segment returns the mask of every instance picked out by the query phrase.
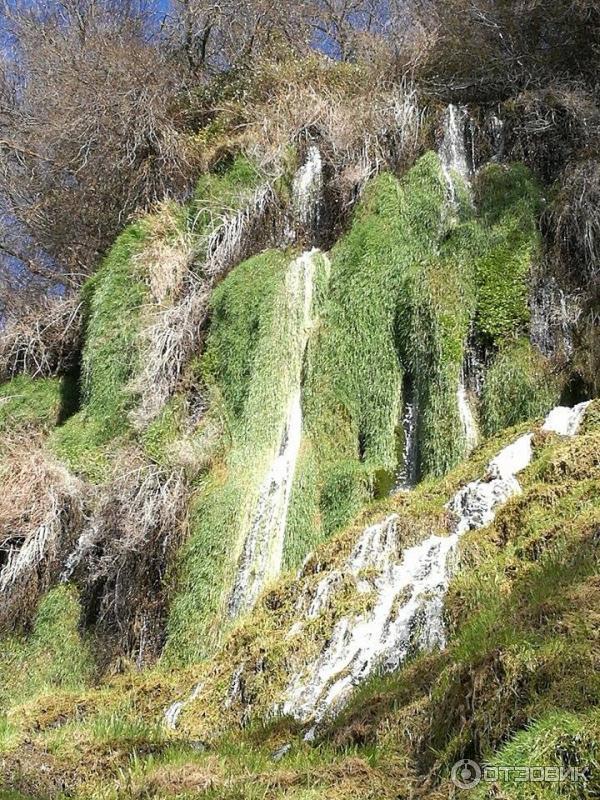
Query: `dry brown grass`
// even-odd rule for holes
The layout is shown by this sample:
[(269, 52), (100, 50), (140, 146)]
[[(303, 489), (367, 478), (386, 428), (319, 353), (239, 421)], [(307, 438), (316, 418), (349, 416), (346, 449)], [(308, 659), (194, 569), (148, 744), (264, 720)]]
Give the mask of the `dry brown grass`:
[[(334, 167), (340, 189), (347, 197), (383, 167), (395, 167), (409, 163), (420, 149), (422, 129), (426, 111), (421, 107), (415, 87), (407, 79), (393, 85), (385, 83), (378, 74), (362, 67), (334, 64), (327, 59), (317, 56), (304, 62), (279, 65), (265, 64), (257, 77), (257, 101), (244, 106), (240, 128), (246, 149), (263, 166), (280, 162), (291, 142), (299, 142), (305, 136), (318, 139), (329, 163)], [(225, 106), (225, 113), (233, 116), (240, 110)]]
[(147, 309), (147, 322), (141, 333), (144, 367), (131, 388), (140, 398), (130, 418), (137, 428), (142, 429), (157, 416), (175, 390), (191, 357), (200, 350), (203, 328), (207, 319), (210, 292), (230, 269), (250, 254), (264, 232), (261, 227), (276, 204), (276, 196), (270, 183), (264, 183), (245, 201), (240, 197), (240, 208), (215, 220), (201, 236), (195, 236), (187, 228), (182, 231), (173, 206), (165, 203), (153, 219), (149, 243), (139, 257), (149, 281), (154, 301)]

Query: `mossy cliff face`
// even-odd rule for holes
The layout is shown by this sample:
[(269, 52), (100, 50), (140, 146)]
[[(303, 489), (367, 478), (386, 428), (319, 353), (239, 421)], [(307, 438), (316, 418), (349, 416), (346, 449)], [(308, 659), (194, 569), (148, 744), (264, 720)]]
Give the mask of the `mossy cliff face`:
[[(18, 378), (0, 388), (1, 470), (10, 468), (15, 445), (32, 437), (47, 460), (58, 459), (82, 480), (87, 525), (71, 533), (104, 534), (79, 560), (103, 564), (90, 592), (81, 570), (43, 597), (29, 623), (10, 632), (0, 659), (0, 751), (6, 783), (37, 795), (59, 796), (61, 779), (79, 798), (206, 797), (238, 798), (395, 797), (427, 780), (444, 784), (454, 760), (464, 757), (517, 761), (525, 747), (556, 757), (563, 740), (571, 758), (592, 759), (598, 724), (594, 627), (597, 586), (598, 410), (590, 407), (581, 436), (569, 441), (535, 431), (533, 464), (522, 478), (523, 494), (509, 502), (490, 527), (464, 535), (460, 570), (449, 588), (445, 610), (448, 645), (442, 653), (413, 653), (405, 668), (361, 686), (338, 720), (324, 724), (318, 749), (305, 742), (297, 722), (276, 718), (291, 677), (311, 665), (339, 620), (369, 612), (375, 603), (374, 574), (347, 575), (343, 570), (364, 527), (396, 514), (400, 551), (450, 530), (446, 503), (460, 486), (482, 476), (489, 459), (558, 403), (561, 378), (528, 341), (528, 274), (538, 255), (539, 188), (521, 165), (491, 165), (478, 172), (471, 190), (457, 179), (453, 205), (438, 155), (429, 152), (400, 178), (384, 172), (369, 183), (345, 233), (328, 253), (261, 248), (261, 236), (215, 278), (214, 254), (232, 230), (225, 223), (255, 201), (264, 179), (250, 161), (239, 157), (203, 179), (186, 207), (166, 204), (125, 230), (84, 292), (86, 326), (79, 411), (68, 416), (65, 381)], [(102, 618), (113, 613), (141, 655), (147, 602), (161, 603), (156, 666), (136, 672), (126, 661), (112, 661), (117, 677), (101, 677)], [(418, 487), (389, 495), (404, 455), (402, 417), (409, 399), (416, 409)], [(123, 573), (150, 576), (132, 621), (118, 615), (117, 580), (105, 559)], [(336, 575), (335, 600), (305, 622), (301, 636), (289, 637), (305, 598), (329, 575)], [(161, 345), (182, 360), (175, 370), (159, 370), (161, 402), (153, 407), (143, 382)], [(479, 427), (480, 444), (469, 459), (464, 403)], [(186, 700), (175, 733), (162, 726), (165, 708)], [(293, 751), (281, 765), (269, 753), (290, 741)], [(163, 501), (177, 484), (176, 513), (166, 515)], [(199, 313), (190, 287), (203, 287)], [(238, 602), (239, 581), (254, 588)], [(144, 561), (153, 547), (162, 554), (157, 563)], [(520, 797), (518, 785), (505, 785), (507, 797)], [(22, 763), (23, 746), (32, 754), (31, 767)], [(128, 497), (140, 520), (127, 515)]]

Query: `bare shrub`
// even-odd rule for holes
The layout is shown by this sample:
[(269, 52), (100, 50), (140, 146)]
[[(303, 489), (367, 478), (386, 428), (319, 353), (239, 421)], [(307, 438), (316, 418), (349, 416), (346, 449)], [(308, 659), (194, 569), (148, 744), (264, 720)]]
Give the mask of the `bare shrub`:
[(237, 101), (224, 102), (222, 114), (237, 126), (243, 146), (262, 166), (281, 162), (290, 143), (306, 138), (317, 139), (333, 172), (340, 177), (341, 185), (358, 186), (383, 167), (395, 168), (409, 164), (421, 147), (421, 133), (425, 112), (421, 105), (414, 85), (407, 79), (395, 84), (388, 83), (374, 70), (349, 64), (337, 65), (327, 59), (315, 55), (301, 62), (263, 63), (257, 69), (253, 83), (252, 98), (241, 107)]
[(425, 0), (412, 4), (427, 35), (425, 54), (418, 66), (418, 76), (433, 92), (447, 100), (478, 103), (497, 102), (527, 89), (537, 89), (556, 81), (583, 80), (590, 86), (595, 85), (598, 62), (597, 40), (600, 27), (600, 8), (595, 0), (472, 0)]
[(564, 275), (569, 277), (575, 284), (589, 290), (600, 291), (600, 160), (593, 158), (588, 158), (569, 164), (559, 182), (560, 190), (546, 217), (544, 227), (555, 263), (560, 266)]
[(506, 139), (507, 153), (511, 159), (524, 162), (538, 174), (544, 181), (549, 182), (557, 178), (568, 163), (582, 151), (594, 145), (600, 134), (600, 110), (593, 95), (582, 87), (554, 82), (552, 86), (541, 90), (523, 92), (504, 105), (501, 113), (507, 124)]
[(302, 54), (307, 49), (310, 36), (310, 27), (302, 3), (292, 2), (273, 3), (268, 0), (173, 0), (166, 24), (168, 46), (175, 57), (186, 69), (190, 81), (205, 79), (209, 76), (237, 69), (250, 64), (260, 56), (288, 53)]
[(26, 448), (22, 439), (12, 441), (4, 439), (2, 465), (3, 490), (0, 501), (0, 630), (8, 630), (28, 622), (34, 612), (38, 599), (57, 580), (64, 558), (79, 534), (83, 522), (86, 494), (83, 484), (43, 451), (40, 441), (28, 441)]
[(86, 2), (5, 1), (0, 6), (5, 35), (13, 43), (0, 67), (1, 129), (0, 164), (0, 203), (7, 225), (4, 236), (5, 252), (20, 259), (19, 269), (36, 272), (45, 281), (77, 286), (93, 268), (132, 210), (187, 187), (189, 172), (187, 139), (181, 128), (175, 98), (181, 85), (177, 69), (162, 53), (143, 5), (102, 0)]

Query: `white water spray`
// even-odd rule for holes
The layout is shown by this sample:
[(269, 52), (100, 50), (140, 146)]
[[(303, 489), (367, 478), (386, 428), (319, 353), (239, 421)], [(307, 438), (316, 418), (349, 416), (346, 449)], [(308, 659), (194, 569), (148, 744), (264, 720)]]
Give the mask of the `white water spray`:
[(478, 429), (469, 401), (465, 385), (462, 376), (457, 391), (457, 402), (461, 424), (465, 442), (465, 455), (469, 454), (476, 448), (478, 441)]
[(553, 432), (563, 436), (572, 436), (576, 434), (584, 417), (585, 412), (591, 401), (587, 401), (579, 404), (572, 408), (560, 406), (553, 409), (548, 415), (542, 428), (543, 432)]
[(578, 297), (573, 294), (568, 294), (552, 279), (545, 278), (535, 284), (532, 290), (530, 298), (531, 320), (530, 324), (531, 338), (532, 343), (548, 358), (558, 354), (568, 359), (572, 356), (574, 348), (573, 339), (575, 329), (582, 312), (581, 305)]
[(407, 491), (411, 489), (417, 482), (417, 470), (418, 466), (417, 451), (417, 425), (418, 409), (416, 397), (409, 397), (404, 406), (402, 421), (402, 426), (404, 438), (404, 444), (401, 465), (395, 480), (394, 492)]
[(465, 132), (467, 117), (467, 109), (450, 104), (447, 109), (444, 118), (444, 133), (439, 152), (442, 168), (448, 187), (449, 197), (452, 205), (456, 204), (456, 176), (467, 182), (470, 175), (470, 170), (467, 157), (466, 140)]

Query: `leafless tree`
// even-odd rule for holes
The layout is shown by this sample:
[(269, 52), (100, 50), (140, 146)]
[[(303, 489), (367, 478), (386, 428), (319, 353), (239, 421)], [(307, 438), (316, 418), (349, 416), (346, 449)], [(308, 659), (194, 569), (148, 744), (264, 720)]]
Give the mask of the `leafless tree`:
[(600, 3), (596, 0), (446, 0), (440, 3), (433, 0), (419, 0), (418, 7), (420, 22), (428, 30), (429, 42), (426, 63), (421, 75), (435, 91), (445, 95), (452, 94), (462, 99), (477, 102), (503, 99), (517, 92), (543, 86), (556, 79), (596, 82), (599, 55), (598, 42), (600, 31)]
[(0, 242), (4, 258), (4, 276), (22, 273), (24, 280), (77, 285), (91, 270), (131, 211), (182, 187), (187, 177), (185, 140), (179, 127), (175, 99), (180, 86), (178, 72), (166, 59), (153, 36), (151, 12), (135, 0), (90, 0), (20, 1), (1, 0), (0, 7), (4, 40), (4, 58), (0, 66), (0, 207), (4, 226)]
[(300, 5), (295, 3), (273, 3), (266, 0), (172, 0), (171, 11), (167, 18), (168, 39), (172, 50), (183, 63), (192, 79), (203, 80), (241, 66), (249, 66), (259, 57), (272, 57), (302, 53), (306, 51), (308, 26), (303, 18)]

